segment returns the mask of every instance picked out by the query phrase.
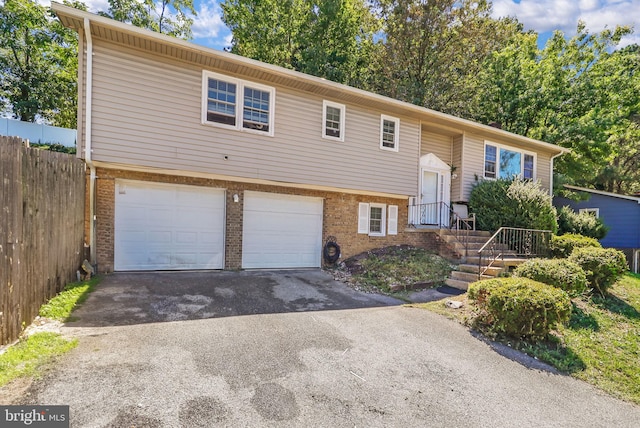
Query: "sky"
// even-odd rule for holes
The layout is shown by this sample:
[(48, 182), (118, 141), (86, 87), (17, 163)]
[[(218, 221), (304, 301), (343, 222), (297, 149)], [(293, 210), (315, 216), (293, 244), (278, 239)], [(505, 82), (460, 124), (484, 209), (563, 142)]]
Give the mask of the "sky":
[[(579, 20), (584, 21), (589, 32), (599, 32), (606, 28), (614, 29), (616, 25), (630, 25), (636, 27), (635, 33), (624, 38), (621, 42), (620, 47), (635, 43), (640, 44), (640, 0), (493, 0), (493, 16), (497, 18), (507, 16), (516, 17), (524, 26), (526, 30), (535, 30), (540, 36), (539, 45), (543, 45), (554, 30), (562, 30), (568, 38), (574, 35)], [(192, 29), (195, 43), (216, 49), (222, 49), (231, 45), (231, 33), (221, 20), (221, 10), (217, 0), (194, 0), (194, 5), (197, 12)], [(90, 11), (107, 10), (107, 0), (84, 0)], [(44, 3), (49, 0), (39, 0)]]

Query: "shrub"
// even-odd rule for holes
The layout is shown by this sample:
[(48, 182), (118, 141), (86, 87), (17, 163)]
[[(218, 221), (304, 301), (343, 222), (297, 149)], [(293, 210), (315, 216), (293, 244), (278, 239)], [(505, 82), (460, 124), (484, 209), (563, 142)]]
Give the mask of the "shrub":
[(476, 212), (478, 228), (484, 230), (494, 231), (504, 226), (509, 227), (557, 231), (556, 212), (551, 199), (547, 192), (541, 189), (539, 182), (519, 179), (501, 179), (497, 180), (482, 180), (472, 190), (469, 201), (471, 211)]
[(603, 295), (628, 269), (625, 255), (620, 251), (608, 248), (599, 248), (585, 247), (575, 249), (570, 256), (569, 260), (580, 265), (585, 272), (590, 286), (596, 289)]
[(593, 238), (575, 234), (566, 234), (559, 236), (552, 236), (550, 244), (550, 250), (553, 257), (564, 258), (569, 257), (575, 248), (594, 247), (601, 248), (601, 244)]
[(608, 231), (608, 227), (604, 224), (602, 220), (586, 212), (581, 213), (577, 213), (567, 206), (563, 206), (558, 212), (558, 234), (563, 235), (568, 233), (581, 235), (597, 239), (601, 239), (605, 237)]
[(581, 294), (586, 290), (587, 286), (586, 274), (580, 266), (566, 259), (531, 259), (520, 265), (515, 269), (514, 276), (530, 279), (550, 285), (561, 289), (573, 296)]
[(526, 278), (509, 277), (479, 281), (469, 285), (468, 297), (473, 300), (481, 311), (481, 320), (490, 325), (491, 329), (495, 332), (518, 338), (526, 337), (536, 340), (545, 338), (553, 327), (558, 323), (568, 322), (572, 308), (570, 298), (563, 290)]

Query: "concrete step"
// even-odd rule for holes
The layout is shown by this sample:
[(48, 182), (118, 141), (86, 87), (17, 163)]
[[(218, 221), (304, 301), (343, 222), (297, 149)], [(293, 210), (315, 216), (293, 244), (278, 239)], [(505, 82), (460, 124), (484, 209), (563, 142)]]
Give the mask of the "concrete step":
[[(529, 260), (525, 258), (521, 258), (505, 256), (504, 261), (500, 258), (499, 258), (493, 262), (492, 266), (517, 266), (522, 263)], [(475, 264), (477, 265), (479, 261), (479, 257), (472, 254), (471, 252), (467, 258), (467, 264)], [(487, 264), (487, 258), (483, 256), (483, 264)]]
[[(478, 264), (471, 264), (466, 263), (458, 265), (459, 270), (464, 272), (475, 273), (477, 276), (478, 270)], [(494, 277), (500, 274), (503, 267), (493, 266), (487, 269), (486, 274), (487, 275)]]
[[(451, 279), (457, 280), (461, 281), (474, 282), (478, 280), (477, 269), (476, 272), (453, 271), (451, 273)], [(493, 276), (484, 274), (481, 279), (490, 279), (495, 277)]]
[(456, 280), (451, 278), (448, 278), (445, 282), (445, 284), (451, 287), (465, 291), (467, 291), (469, 282), (465, 281)]

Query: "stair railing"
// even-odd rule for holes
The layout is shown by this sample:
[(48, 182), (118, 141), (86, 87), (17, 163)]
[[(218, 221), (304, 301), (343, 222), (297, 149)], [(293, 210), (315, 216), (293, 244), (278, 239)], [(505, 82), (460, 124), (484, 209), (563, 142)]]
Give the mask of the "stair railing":
[(415, 198), (411, 198), (410, 204), (408, 205), (410, 224), (412, 226), (432, 226), (450, 230), (455, 239), (464, 247), (465, 257), (468, 256), (468, 250), (470, 231), (475, 230), (475, 217), (465, 218), (460, 217), (449, 205), (443, 202), (439, 202), (423, 204), (415, 204)]
[[(549, 244), (552, 234), (550, 230), (521, 229), (521, 228), (501, 227), (478, 251), (478, 279), (480, 279), (497, 260), (501, 260), (504, 267), (504, 258), (522, 258), (545, 257), (549, 255)], [(486, 264), (482, 265), (484, 259)]]

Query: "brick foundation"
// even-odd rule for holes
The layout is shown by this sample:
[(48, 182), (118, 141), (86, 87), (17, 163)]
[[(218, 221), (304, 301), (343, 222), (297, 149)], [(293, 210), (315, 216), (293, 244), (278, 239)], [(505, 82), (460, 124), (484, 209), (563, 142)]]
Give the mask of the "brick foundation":
[[(226, 189), (226, 222), (225, 269), (240, 269), (242, 262), (242, 244), (244, 191), (256, 191), (324, 198), (323, 217), (323, 244), (330, 235), (335, 237), (341, 248), (341, 260), (368, 250), (391, 245), (408, 244), (441, 253), (443, 244), (435, 231), (418, 230), (404, 227), (408, 217), (406, 200), (344, 193), (311, 190), (190, 177), (163, 175), (122, 170), (98, 169), (96, 184), (96, 235), (97, 243), (96, 254), (99, 273), (112, 272), (114, 265), (115, 179), (124, 179), (212, 187)], [(398, 234), (381, 237), (374, 237), (357, 233), (358, 221), (358, 206), (359, 202), (380, 203), (398, 206)], [(234, 203), (233, 198), (237, 193), (239, 201)]]

